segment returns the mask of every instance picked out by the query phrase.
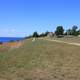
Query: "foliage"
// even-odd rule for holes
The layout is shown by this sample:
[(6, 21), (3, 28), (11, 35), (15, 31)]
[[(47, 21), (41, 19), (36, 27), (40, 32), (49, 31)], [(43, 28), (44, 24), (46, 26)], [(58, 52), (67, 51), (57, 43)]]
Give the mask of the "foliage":
[(66, 35), (72, 35), (72, 31), (73, 30), (69, 29), (66, 31)]
[(77, 31), (78, 35), (80, 35), (80, 29)]
[(63, 26), (57, 26), (55, 33), (58, 37), (58, 35), (63, 35), (64, 33), (64, 31)]
[(45, 33), (45, 36), (47, 36), (49, 32), (47, 30)]
[(74, 25), (72, 28), (72, 35), (76, 36), (77, 34), (77, 29), (78, 27)]
[(41, 33), (39, 36), (39, 37), (43, 37), (47, 36), (49, 32), (47, 30), (45, 33)]
[(69, 29), (66, 31), (67, 35), (71, 35), (75, 36), (79, 35), (79, 31), (77, 31), (77, 27), (78, 28), (75, 24), (72, 28), (73, 29)]
[[(80, 28), (78, 31), (78, 26), (74, 25), (73, 25), (71, 29), (69, 29), (64, 32), (64, 30), (63, 26), (57, 26), (57, 27), (54, 33), (57, 37), (63, 37), (65, 35), (69, 35), (76, 36), (80, 35)], [(26, 40), (26, 38), (39, 37), (43, 37), (47, 36), (49, 32), (48, 31), (44, 32), (43, 32), (40, 34), (39, 35), (37, 31), (35, 32), (31, 35), (27, 37), (25, 37)]]
[(33, 35), (33, 37), (39, 37), (38, 33), (36, 32), (34, 32)]

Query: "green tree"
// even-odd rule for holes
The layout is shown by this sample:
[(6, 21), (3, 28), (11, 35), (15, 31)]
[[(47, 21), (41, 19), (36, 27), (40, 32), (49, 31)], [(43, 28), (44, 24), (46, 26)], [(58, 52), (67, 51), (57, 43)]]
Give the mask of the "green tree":
[(38, 36), (40, 37), (44, 37), (45, 36), (44, 33), (42, 33)]
[(67, 35), (71, 35), (75, 36), (79, 35), (79, 30), (76, 29), (79, 28), (75, 25), (71, 28), (73, 29), (68, 29), (66, 32)]
[(67, 35), (72, 35), (72, 30), (70, 29), (69, 28), (66, 32)]
[(80, 35), (80, 28), (77, 32), (77, 35)]
[(38, 33), (36, 32), (34, 32), (33, 35), (33, 37), (39, 37)]
[(44, 36), (47, 36), (49, 32), (47, 30), (44, 34)]
[(58, 37), (58, 35), (63, 35), (64, 33), (64, 31), (63, 26), (57, 26), (55, 33)]
[(77, 30), (78, 27), (75, 25), (72, 27), (72, 35), (77, 36), (78, 35)]
[(47, 36), (49, 32), (47, 30), (45, 33), (41, 33), (39, 36), (39, 37), (43, 37)]

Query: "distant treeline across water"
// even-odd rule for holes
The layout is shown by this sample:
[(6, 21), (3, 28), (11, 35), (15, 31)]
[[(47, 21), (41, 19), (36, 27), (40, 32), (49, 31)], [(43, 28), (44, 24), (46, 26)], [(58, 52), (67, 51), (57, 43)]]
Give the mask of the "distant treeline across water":
[(6, 42), (10, 42), (22, 40), (25, 38), (21, 37), (0, 37), (0, 42), (5, 43)]

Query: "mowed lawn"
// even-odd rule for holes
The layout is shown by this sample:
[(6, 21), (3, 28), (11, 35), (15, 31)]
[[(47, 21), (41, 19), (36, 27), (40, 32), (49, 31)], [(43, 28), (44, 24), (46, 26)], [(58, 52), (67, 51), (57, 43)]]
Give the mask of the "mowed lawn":
[(5, 52), (0, 52), (0, 80), (80, 80), (80, 47), (66, 44), (54, 42), (52, 42), (44, 40), (36, 39), (36, 41), (34, 42), (32, 42), (32, 39), (28, 39), (30, 40), (24, 40), (24, 41), (23, 45), (18, 48), (14, 49), (10, 49), (3, 51)]

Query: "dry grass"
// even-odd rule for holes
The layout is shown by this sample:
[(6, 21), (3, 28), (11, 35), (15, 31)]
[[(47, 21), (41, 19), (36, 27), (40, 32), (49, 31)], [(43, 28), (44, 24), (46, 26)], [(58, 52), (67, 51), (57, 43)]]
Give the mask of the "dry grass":
[(3, 46), (14, 48), (20, 47), (22, 45), (22, 41), (15, 41), (17, 42), (12, 42), (4, 43)]
[[(60, 38), (55, 38), (56, 40), (67, 41), (65, 42), (70, 42), (73, 43), (71, 42), (76, 43), (80, 43), (80, 37), (70, 37), (72, 38), (68, 37), (64, 37)], [(53, 39), (54, 39), (54, 38), (53, 37)]]
[(0, 44), (0, 52), (4, 52), (10, 50), (8, 49), (13, 49), (18, 48), (23, 45), (23, 42), (21, 41), (17, 41), (19, 42), (11, 42)]
[(20, 47), (16, 49), (10, 50), (9, 50), (6, 52), (0, 53), (0, 80), (80, 80), (80, 50), (79, 52), (80, 48), (80, 47), (70, 45), (66, 44), (59, 43), (53, 42), (42, 40), (37, 39), (36, 42), (32, 42), (32, 39), (24, 41), (24, 45), (23, 45)]

